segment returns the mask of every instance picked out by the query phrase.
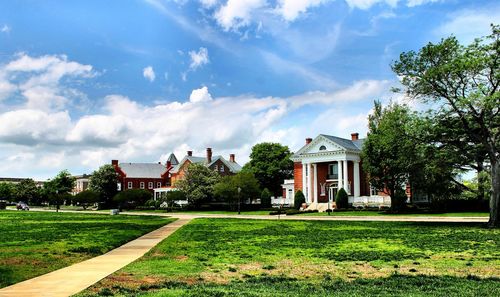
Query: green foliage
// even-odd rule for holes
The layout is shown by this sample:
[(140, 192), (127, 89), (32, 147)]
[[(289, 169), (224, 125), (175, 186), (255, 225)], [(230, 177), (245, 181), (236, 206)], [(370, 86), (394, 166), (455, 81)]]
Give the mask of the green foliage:
[(39, 204), (39, 200), (40, 196), (39, 191), (34, 180), (32, 179), (25, 179), (15, 185), (15, 189), (14, 196), (17, 201), (22, 201), (26, 202), (30, 204)]
[(128, 190), (122, 191), (113, 197), (113, 201), (117, 203), (120, 208), (129, 208), (127, 209), (133, 208), (144, 205), (148, 200), (152, 199), (152, 194), (148, 190), (142, 189), (130, 189)]
[(45, 182), (42, 190), (44, 197), (48, 198), (50, 204), (58, 206), (57, 208), (66, 201), (70, 201), (72, 197), (69, 194), (75, 186), (76, 179), (66, 170), (62, 170), (57, 176), (52, 179)]
[(0, 200), (6, 200), (10, 201), (14, 200), (15, 188), (15, 187), (13, 184), (5, 182), (0, 182)]
[[(214, 187), (214, 196), (219, 200), (227, 202), (233, 210), (235, 209), (239, 198), (241, 202), (247, 199), (252, 200), (258, 196), (260, 192), (259, 185), (257, 180), (252, 173), (248, 172), (240, 172), (235, 175), (223, 177)], [(238, 193), (238, 188), (240, 188), (241, 193)]]
[(293, 161), (290, 160), (291, 153), (288, 147), (277, 143), (265, 143), (256, 144), (256, 145), (252, 147), (252, 151), (250, 155), (250, 161), (246, 163), (243, 169), (245, 171), (253, 173), (259, 182), (261, 188), (267, 188), (272, 192), (274, 196), (278, 196), (281, 191), (281, 185), (284, 179), (291, 178), (293, 174)]
[(335, 202), (338, 209), (343, 209), (348, 208), (348, 195), (344, 188), (341, 188), (337, 193), (335, 198)]
[(73, 201), (75, 203), (77, 203), (85, 209), (90, 206), (100, 201), (100, 198), (99, 193), (96, 192), (91, 190), (86, 190), (79, 193), (74, 196)]
[(53, 271), (96, 256), (109, 251), (131, 240), (173, 221), (173, 219), (151, 216), (113, 216), (98, 214), (87, 214), (43, 212), (11, 212), (0, 212), (0, 288)]
[(499, 148), (500, 130), (498, 124), (500, 120), (500, 77), (499, 72), (500, 58), (500, 25), (492, 25), (492, 34), (483, 38), (479, 38), (467, 46), (462, 46), (454, 36), (441, 40), (438, 44), (429, 43), (417, 52), (413, 51), (402, 53), (398, 61), (393, 63), (392, 69), (402, 80), (406, 95), (424, 102), (432, 102), (434, 111), (430, 113), (432, 118), (443, 127), (440, 133), (436, 133), (433, 140), (437, 145), (441, 145), (450, 151), (456, 151), (456, 156), (464, 158), (458, 164), (467, 164), (481, 172), (485, 160), (489, 161), (491, 178), (490, 215), (489, 227), (500, 227), (500, 155)]
[(261, 194), (261, 207), (264, 208), (270, 208), (271, 206), (271, 199), (272, 193), (266, 188), (265, 187)]
[(112, 165), (107, 164), (102, 166), (97, 170), (93, 172), (90, 178), (89, 183), (89, 190), (93, 190), (99, 194), (103, 202), (109, 206), (110, 206), (113, 197), (118, 193), (117, 186), (119, 181), (117, 172)]
[(233, 210), (235, 204), (238, 200), (238, 192), (237, 187), (232, 176), (224, 176), (214, 187), (214, 197), (218, 200), (227, 202)]
[(301, 190), (299, 190), (295, 192), (294, 199), (294, 206), (296, 209), (300, 209), (301, 205), (306, 202), (305, 199), (305, 197)]
[(189, 165), (182, 180), (180, 180), (174, 185), (185, 194), (188, 201), (192, 206), (197, 207), (202, 203), (210, 201), (213, 197), (213, 190), (215, 185), (220, 179), (220, 175), (202, 164), (193, 163)]

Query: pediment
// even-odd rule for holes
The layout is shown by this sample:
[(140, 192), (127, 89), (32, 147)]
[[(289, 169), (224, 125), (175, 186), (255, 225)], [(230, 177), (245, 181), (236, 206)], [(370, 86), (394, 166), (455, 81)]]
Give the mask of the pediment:
[(347, 150), (334, 142), (321, 135), (319, 135), (310, 143), (297, 152), (297, 154), (310, 154), (321, 153), (332, 152), (345, 151)]

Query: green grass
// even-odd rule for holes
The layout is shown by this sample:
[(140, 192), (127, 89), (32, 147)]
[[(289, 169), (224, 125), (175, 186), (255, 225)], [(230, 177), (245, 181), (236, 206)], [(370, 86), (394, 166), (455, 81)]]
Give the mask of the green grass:
[[(354, 210), (350, 211), (340, 211), (331, 213), (331, 216), (376, 216), (399, 217), (488, 217), (490, 213), (486, 212), (460, 212), (438, 213), (412, 213), (404, 214), (406, 213), (397, 214), (385, 213), (387, 212), (372, 210)], [(328, 216), (328, 212), (320, 212), (316, 213), (305, 213), (299, 215), (308, 216)]]
[(500, 296), (500, 230), (485, 229), (482, 224), (450, 223), (374, 222), (324, 221), (280, 221), (225, 219), (196, 219), (173, 234), (142, 258), (83, 292), (79, 296), (93, 296), (101, 294), (113, 294), (123, 296), (343, 296), (431, 296)]
[(104, 253), (144, 234), (173, 221), (173, 219), (167, 219), (159, 217), (125, 216), (115, 216), (96, 214), (86, 214), (21, 211), (0, 211), (0, 287), (4, 287), (72, 264)]

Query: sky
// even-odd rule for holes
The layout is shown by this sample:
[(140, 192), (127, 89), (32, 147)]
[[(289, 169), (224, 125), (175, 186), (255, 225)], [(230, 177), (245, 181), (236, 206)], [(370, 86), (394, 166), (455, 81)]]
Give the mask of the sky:
[(490, 23), (500, 24), (500, 3), (495, 1), (423, 0), (135, 0), (37, 1), (0, 1), (0, 177), (29, 177), (44, 181), (66, 168), (73, 174), (89, 173), (114, 159), (124, 162), (165, 162), (172, 151), (181, 159), (189, 149), (202, 157), (209, 146), (214, 154), (227, 157), (234, 152), (240, 165), (247, 162), (253, 145), (264, 141), (279, 142), (296, 151), (302, 147), (306, 137), (315, 137), (321, 133), (347, 138), (355, 131), (362, 137), (367, 134), (367, 117), (376, 99), (386, 103), (393, 101), (415, 104), (398, 94), (391, 93), (391, 87), (398, 87), (398, 80), (389, 66), (402, 52), (417, 50), (429, 42), (436, 42), (453, 34), (464, 44), (490, 32)]

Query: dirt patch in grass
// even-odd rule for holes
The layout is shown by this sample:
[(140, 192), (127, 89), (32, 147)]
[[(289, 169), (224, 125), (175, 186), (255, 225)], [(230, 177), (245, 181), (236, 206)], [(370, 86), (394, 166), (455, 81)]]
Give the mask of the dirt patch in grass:
[(185, 255), (181, 255), (179, 256), (175, 256), (174, 259), (181, 262), (187, 261), (189, 258), (189, 257)]

